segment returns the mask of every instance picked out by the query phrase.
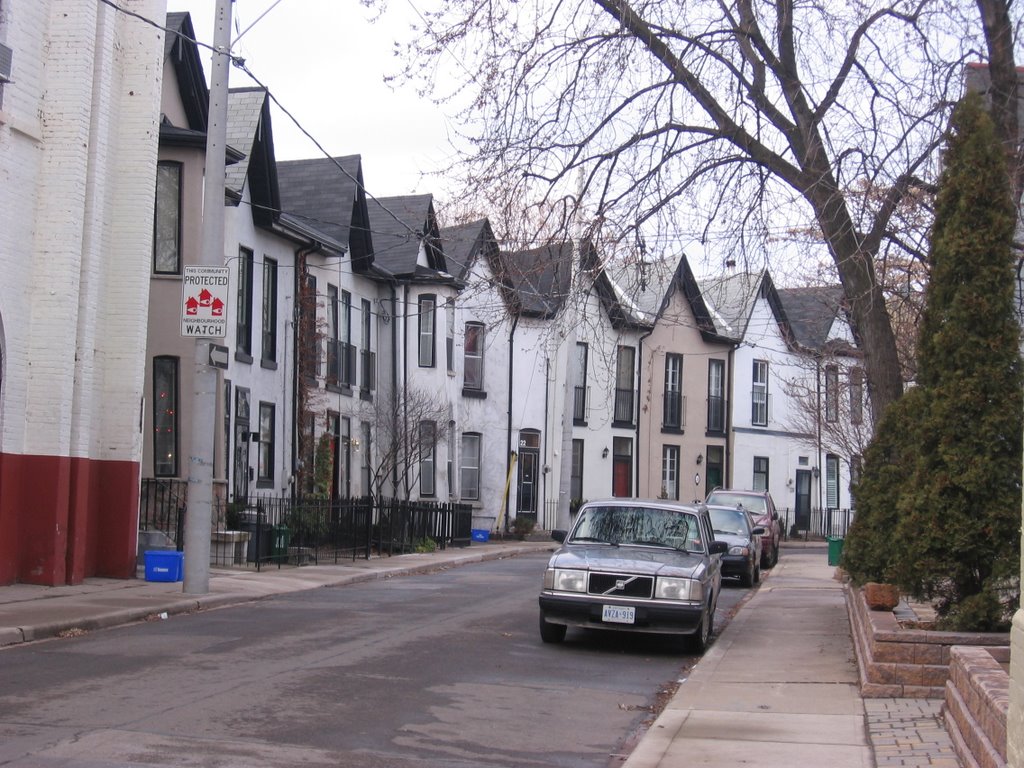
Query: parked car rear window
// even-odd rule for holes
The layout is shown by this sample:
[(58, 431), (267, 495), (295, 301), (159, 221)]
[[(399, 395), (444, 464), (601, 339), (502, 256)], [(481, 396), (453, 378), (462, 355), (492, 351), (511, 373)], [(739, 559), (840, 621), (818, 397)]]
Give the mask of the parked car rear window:
[(757, 514), (763, 514), (766, 510), (766, 503), (764, 497), (753, 495), (737, 494), (726, 492), (713, 491), (708, 497), (706, 503), (725, 506), (743, 506), (743, 508)]

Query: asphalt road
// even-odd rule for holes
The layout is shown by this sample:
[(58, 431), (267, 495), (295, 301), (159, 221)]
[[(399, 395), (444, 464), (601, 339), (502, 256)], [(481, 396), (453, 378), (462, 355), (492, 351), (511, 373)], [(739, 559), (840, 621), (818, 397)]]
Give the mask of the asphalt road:
[[(431, 574), (291, 594), (235, 607), (12, 648), (0, 652), (0, 766), (12, 768), (159, 766), (397, 768), (573, 766), (603, 768), (617, 763), (694, 658), (681, 655), (674, 639), (571, 630), (563, 645), (543, 645), (538, 636), (536, 599), (546, 554), (488, 562)], [(732, 585), (723, 590), (716, 622), (718, 630), (747, 590)]]

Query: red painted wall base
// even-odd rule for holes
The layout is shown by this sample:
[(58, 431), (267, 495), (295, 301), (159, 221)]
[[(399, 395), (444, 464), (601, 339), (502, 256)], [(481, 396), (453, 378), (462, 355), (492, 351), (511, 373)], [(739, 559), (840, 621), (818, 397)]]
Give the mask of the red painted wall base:
[(52, 586), (79, 583), (91, 576), (130, 578), (135, 574), (139, 492), (139, 463), (65, 457), (0, 454), (0, 584), (19, 582)]

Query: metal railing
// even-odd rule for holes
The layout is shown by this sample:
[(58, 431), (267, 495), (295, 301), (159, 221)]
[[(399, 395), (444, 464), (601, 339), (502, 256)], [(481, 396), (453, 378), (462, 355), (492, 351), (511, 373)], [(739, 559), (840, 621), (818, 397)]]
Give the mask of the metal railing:
[(725, 398), (717, 396), (709, 396), (707, 403), (707, 432), (725, 432), (725, 424), (726, 402)]
[(140, 531), (161, 531), (181, 550), (183, 542), (183, 530), (187, 499), (187, 480), (149, 478), (141, 480), (139, 526)]
[[(209, 564), (219, 567), (235, 566), (261, 568), (266, 565), (299, 565), (362, 559), (471, 544), (472, 506), (464, 504), (363, 498), (333, 500), (252, 495), (246, 503), (213, 501)], [(182, 549), (184, 520), (187, 508), (187, 482), (144, 480), (140, 508), (140, 530), (162, 531), (174, 542), (178, 550)]]
[(685, 398), (680, 391), (665, 391), (663, 398), (663, 414), (662, 427), (669, 429), (680, 429), (685, 427)]
[(625, 389), (615, 388), (614, 393), (613, 416), (613, 422), (621, 424), (633, 424), (635, 409), (636, 391), (633, 389)]
[(577, 422), (583, 422), (587, 419), (588, 388), (581, 386), (574, 386), (573, 414), (573, 419)]
[(813, 508), (807, 513), (799, 515), (793, 510), (787, 508), (779, 510), (780, 520), (783, 524), (783, 534), (784, 538), (806, 540), (833, 537), (844, 538), (854, 518), (855, 510), (844, 508)]

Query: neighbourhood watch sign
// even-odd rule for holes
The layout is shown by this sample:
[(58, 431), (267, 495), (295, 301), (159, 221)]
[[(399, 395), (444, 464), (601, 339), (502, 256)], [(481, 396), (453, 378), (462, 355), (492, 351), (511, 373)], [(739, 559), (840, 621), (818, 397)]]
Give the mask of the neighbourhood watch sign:
[(228, 280), (228, 267), (185, 266), (183, 275), (181, 329), (181, 336), (189, 337), (224, 338), (226, 334), (226, 327)]

